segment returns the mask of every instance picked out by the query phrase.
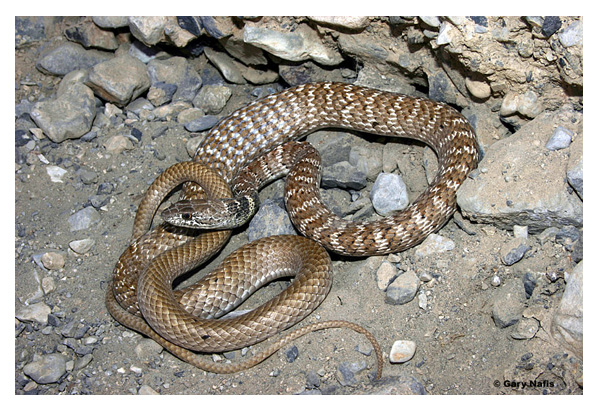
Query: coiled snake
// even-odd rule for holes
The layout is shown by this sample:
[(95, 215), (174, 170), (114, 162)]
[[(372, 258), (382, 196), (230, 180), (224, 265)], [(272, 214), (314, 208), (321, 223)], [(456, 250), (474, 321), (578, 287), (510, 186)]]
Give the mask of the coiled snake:
[[(420, 242), (447, 221), (456, 209), (456, 191), (478, 162), (479, 150), (474, 133), (466, 119), (453, 109), (438, 102), (342, 83), (317, 83), (297, 86), (254, 102), (234, 112), (211, 130), (200, 145), (192, 162), (178, 164), (170, 168), (153, 183), (138, 209), (131, 243), (115, 267), (111, 289), (107, 292), (106, 301), (110, 312), (118, 321), (151, 337), (181, 358), (205, 370), (216, 372), (236, 372), (258, 363), (294, 338), (316, 329), (346, 326), (365, 335), (375, 346), (380, 378), (382, 355), (374, 337), (360, 326), (342, 320), (311, 324), (288, 335), (265, 351), (240, 364), (221, 364), (201, 359), (188, 350), (207, 352), (227, 351), (256, 343), (300, 321), (321, 303), (330, 288), (330, 258), (318, 243), (336, 253), (361, 256), (400, 252)], [(318, 186), (320, 182), (320, 157), (309, 144), (294, 142), (311, 131), (329, 127), (356, 130), (380, 135), (407, 137), (423, 141), (434, 149), (439, 159), (439, 171), (429, 187), (406, 209), (372, 222), (351, 222), (335, 216), (321, 200)], [(178, 276), (204, 262), (220, 249), (230, 236), (230, 230), (193, 231), (165, 223), (147, 233), (154, 213), (163, 197), (177, 184), (193, 180), (201, 185), (185, 184), (185, 199), (169, 208), (163, 215), (167, 221), (192, 227), (212, 227), (214, 214), (225, 211), (242, 221), (250, 217), (257, 205), (257, 189), (273, 179), (287, 173), (285, 200), (290, 217), (299, 231), (317, 243), (298, 236), (272, 237), (248, 244), (232, 254), (201, 283), (181, 291), (172, 291), (172, 282)], [(256, 288), (276, 277), (295, 275), (295, 280), (281, 295), (249, 313), (234, 318), (216, 319), (237, 306)]]

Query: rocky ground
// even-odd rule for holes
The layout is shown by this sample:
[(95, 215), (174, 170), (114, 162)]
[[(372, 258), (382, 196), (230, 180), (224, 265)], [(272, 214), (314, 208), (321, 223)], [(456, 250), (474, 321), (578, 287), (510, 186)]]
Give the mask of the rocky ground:
[[(15, 43), (15, 394), (583, 394), (582, 264), (583, 251), (582, 188), (582, 18), (572, 17), (522, 17), (402, 17), (326, 18), (322, 17), (16, 18)], [(258, 98), (297, 83), (328, 80), (343, 81), (440, 100), (458, 108), (472, 123), (486, 156), (458, 193), (459, 210), (450, 222), (420, 245), (401, 254), (367, 258), (333, 257), (334, 283), (328, 298), (305, 322), (344, 318), (372, 330), (385, 352), (383, 379), (371, 380), (377, 363), (366, 339), (348, 330), (323, 330), (301, 338), (252, 369), (233, 375), (210, 374), (184, 363), (147, 338), (120, 325), (108, 314), (103, 300), (112, 269), (128, 243), (136, 207), (149, 184), (170, 165), (190, 159), (206, 131), (222, 117)], [(425, 146), (405, 139), (388, 139), (337, 130), (323, 130), (306, 138), (320, 150), (324, 159), (323, 196), (335, 211), (350, 218), (376, 218), (377, 202), (369, 200), (390, 183), (375, 183), (380, 173), (399, 175), (407, 187), (403, 199), (414, 200), (435, 173), (436, 155)], [(204, 268), (180, 281), (179, 288), (192, 282), (248, 240), (275, 233), (293, 232), (283, 209), (283, 181), (275, 182), (261, 192), (262, 208), (249, 226), (238, 229), (221, 254)], [(240, 361), (263, 349), (269, 341), (241, 350), (211, 357), (215, 361)], [(285, 280), (266, 287), (248, 302), (249, 309), (286, 287)], [(406, 362), (389, 362), (391, 347), (400, 340)]]

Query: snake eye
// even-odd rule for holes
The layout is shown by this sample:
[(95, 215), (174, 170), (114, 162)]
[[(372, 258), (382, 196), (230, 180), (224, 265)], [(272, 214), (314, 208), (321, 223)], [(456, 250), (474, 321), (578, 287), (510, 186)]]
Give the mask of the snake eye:
[(184, 213), (180, 216), (185, 220), (191, 220), (192, 217), (190, 213)]

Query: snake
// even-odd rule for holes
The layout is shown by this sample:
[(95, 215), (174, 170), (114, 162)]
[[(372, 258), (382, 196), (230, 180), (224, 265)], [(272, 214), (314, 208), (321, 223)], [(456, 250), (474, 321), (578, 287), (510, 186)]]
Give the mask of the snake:
[[(421, 242), (431, 233), (441, 228), (456, 211), (456, 191), (479, 162), (480, 150), (472, 126), (457, 110), (441, 102), (351, 84), (326, 82), (298, 85), (257, 100), (235, 111), (218, 123), (204, 138), (191, 162), (175, 164), (153, 182), (138, 209), (131, 242), (115, 266), (112, 283), (106, 295), (106, 306), (117, 321), (154, 339), (178, 357), (207, 371), (227, 373), (247, 369), (266, 358), (293, 339), (317, 329), (347, 327), (366, 336), (375, 348), (377, 359), (377, 378), (381, 377), (382, 354), (374, 336), (364, 328), (351, 322), (335, 320), (309, 324), (280, 339), (269, 348), (244, 363), (220, 364), (199, 359), (193, 352), (222, 352), (258, 343), (301, 321), (323, 301), (330, 288), (330, 259), (325, 249), (341, 255), (366, 256), (401, 252)], [(428, 145), (436, 152), (439, 162), (438, 173), (426, 189), (408, 208), (370, 222), (352, 221), (337, 217), (322, 200), (319, 189), (321, 166), (319, 153), (309, 143), (297, 141), (304, 136), (321, 128), (340, 128), (384, 136), (413, 138)], [(183, 290), (172, 291), (175, 278), (205, 262), (221, 249), (231, 235), (231, 228), (244, 224), (259, 207), (257, 191), (265, 184), (286, 174), (285, 202), (290, 218), (302, 236), (275, 236), (249, 243), (230, 255), (200, 283)], [(240, 305), (254, 289), (276, 278), (295, 275), (290, 286), (274, 299), (247, 313), (226, 319), (226, 313)], [(185, 181), (183, 198), (162, 213), (165, 222), (150, 231), (150, 224), (159, 204), (169, 190)], [(269, 266), (263, 273), (260, 264)]]

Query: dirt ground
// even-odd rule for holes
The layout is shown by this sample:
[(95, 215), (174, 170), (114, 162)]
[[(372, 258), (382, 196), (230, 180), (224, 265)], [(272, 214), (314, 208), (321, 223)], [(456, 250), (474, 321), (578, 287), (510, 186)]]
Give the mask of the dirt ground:
[[(420, 309), (417, 298), (402, 306), (385, 303), (385, 293), (378, 288), (375, 275), (382, 258), (361, 259), (333, 256), (334, 282), (327, 300), (304, 322), (343, 319), (359, 323), (374, 333), (386, 355), (382, 381), (372, 383), (369, 377), (376, 369), (375, 357), (356, 351), (368, 351), (368, 342), (361, 336), (348, 330), (328, 330), (313, 333), (294, 342), (299, 356), (289, 363), (288, 346), (251, 370), (231, 375), (210, 374), (189, 365), (165, 351), (140, 360), (135, 348), (146, 338), (121, 326), (108, 313), (103, 300), (116, 261), (127, 245), (138, 201), (154, 178), (171, 164), (190, 159), (185, 146), (191, 135), (178, 123), (140, 122), (133, 125), (142, 132), (141, 142), (132, 150), (112, 155), (102, 145), (108, 137), (124, 131), (107, 128), (93, 141), (68, 140), (58, 145), (42, 138), (23, 164), (15, 164), (15, 270), (16, 294), (37, 276), (54, 279), (55, 289), (41, 298), (61, 322), (53, 328), (30, 322), (15, 338), (15, 392), (23, 394), (27, 380), (22, 369), (37, 354), (60, 352), (74, 360), (79, 358), (60, 333), (63, 326), (71, 321), (90, 327), (83, 338), (95, 335), (91, 363), (68, 372), (58, 383), (29, 385), (30, 394), (133, 394), (150, 389), (161, 394), (376, 394), (397, 392), (406, 386), (430, 394), (551, 394), (583, 393), (574, 380), (582, 376), (582, 363), (554, 342), (542, 324), (534, 339), (517, 340), (511, 337), (514, 327), (498, 328), (491, 317), (491, 302), (499, 289), (490, 282), (496, 274), (503, 283), (529, 272), (544, 272), (549, 267), (569, 270), (573, 265), (563, 247), (550, 241), (543, 243), (530, 238), (532, 249), (522, 261), (508, 268), (500, 260), (500, 247), (513, 238), (512, 234), (489, 226), (471, 224), (469, 235), (452, 220), (438, 233), (456, 243), (453, 250), (426, 257), (416, 257), (414, 248), (391, 258), (403, 270), (431, 274), (432, 281), (420, 283), (428, 304)], [(34, 67), (35, 56), (25, 51), (17, 52), (16, 81), (29, 80), (17, 88), (15, 104), (28, 97), (32, 101), (50, 93), (60, 79), (42, 75)], [(87, 206), (101, 183), (114, 185), (109, 201), (100, 211), (101, 221), (86, 231), (70, 232), (67, 217)], [(562, 278), (554, 283), (541, 279), (527, 304), (548, 316), (559, 302), (564, 286)], [(425, 183), (422, 161), (422, 146), (402, 141), (412, 165), (401, 168), (408, 171), (404, 178), (414, 192), (422, 191)], [(391, 364), (386, 357), (395, 340), (413, 340), (417, 346), (414, 358), (403, 364)], [(248, 240), (245, 227), (237, 231), (222, 253), (204, 268), (180, 284), (188, 284)], [(65, 255), (65, 268), (48, 271), (35, 264), (33, 256), (53, 249)], [(240, 107), (250, 101), (251, 86), (231, 86), (234, 94), (224, 111)], [(51, 183), (42, 157), (68, 170), (61, 183)], [(70, 241), (91, 238), (96, 244), (86, 255), (76, 255), (68, 249)], [(338, 368), (344, 364), (359, 365), (365, 361), (367, 369), (355, 373), (355, 382), (347, 383)], [(284, 288), (286, 282), (276, 282), (257, 294), (253, 304)], [(81, 166), (98, 174), (96, 183), (82, 184), (77, 171)], [(282, 182), (272, 184), (260, 194), (264, 198), (282, 197)], [(512, 387), (512, 382), (538, 381), (539, 387)], [(250, 352), (260, 352), (268, 341), (251, 347)], [(153, 139), (159, 128), (167, 124), (167, 132)], [(241, 351), (234, 352), (233, 363), (243, 357)], [(364, 139), (364, 144), (382, 144)], [(218, 360), (229, 361), (221, 355)]]

